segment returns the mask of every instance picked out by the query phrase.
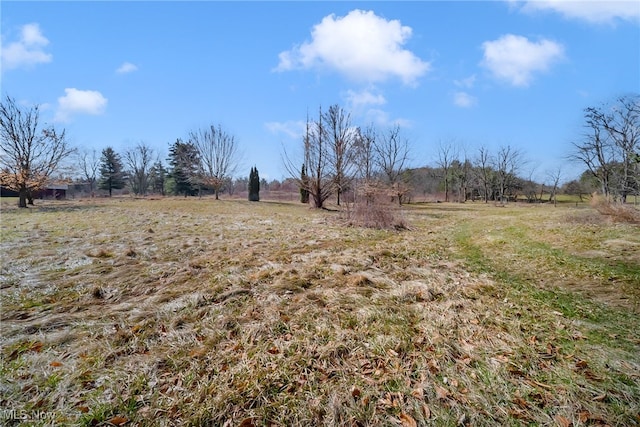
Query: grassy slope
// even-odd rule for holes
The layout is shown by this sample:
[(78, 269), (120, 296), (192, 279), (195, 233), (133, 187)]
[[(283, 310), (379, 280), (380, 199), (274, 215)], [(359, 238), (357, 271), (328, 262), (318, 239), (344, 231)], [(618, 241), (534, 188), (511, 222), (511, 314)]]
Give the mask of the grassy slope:
[(296, 204), (168, 199), (53, 203), (25, 211), (2, 207), (1, 358), (0, 375), (1, 409), (50, 412), (60, 424), (95, 425), (105, 421), (155, 425), (252, 425), (321, 425), (495, 425), (638, 425), (640, 409), (640, 231), (635, 227), (605, 223), (587, 209), (441, 204), (408, 207), (406, 214), (411, 231), (393, 232), (344, 227), (335, 213), (315, 212)]

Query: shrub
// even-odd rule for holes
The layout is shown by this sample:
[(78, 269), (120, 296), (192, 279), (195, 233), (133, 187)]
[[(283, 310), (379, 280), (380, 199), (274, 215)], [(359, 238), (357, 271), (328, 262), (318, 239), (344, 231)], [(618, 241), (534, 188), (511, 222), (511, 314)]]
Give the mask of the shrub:
[(397, 230), (408, 229), (399, 206), (392, 202), (393, 192), (385, 186), (377, 183), (366, 183), (357, 190), (356, 202), (349, 206), (348, 204), (345, 213), (349, 225), (377, 229), (393, 229)]
[(590, 205), (598, 212), (602, 215), (609, 217), (614, 222), (618, 222), (636, 224), (640, 224), (640, 210), (631, 205), (611, 201), (594, 193), (591, 198)]

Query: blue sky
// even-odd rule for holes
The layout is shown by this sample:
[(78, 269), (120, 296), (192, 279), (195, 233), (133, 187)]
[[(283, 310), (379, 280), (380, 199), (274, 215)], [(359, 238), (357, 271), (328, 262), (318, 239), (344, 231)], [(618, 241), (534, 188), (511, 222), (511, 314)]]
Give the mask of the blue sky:
[(640, 90), (640, 2), (512, 1), (315, 2), (1, 2), (2, 65), (2, 95), (10, 95), (26, 105), (41, 104), (41, 120), (66, 129), (69, 141), (77, 147), (101, 150), (109, 145), (120, 152), (142, 141), (155, 148), (164, 160), (170, 143), (200, 127), (219, 124), (236, 138), (243, 154), (239, 175), (248, 175), (251, 166), (256, 165), (262, 177), (280, 179), (287, 176), (280, 157), (284, 147), (294, 151), (299, 145), (307, 111), (314, 115), (320, 106), (339, 104), (352, 113), (352, 123), (365, 126), (371, 123), (381, 130), (398, 123), (411, 144), (413, 166), (435, 165), (438, 144), (456, 140), (473, 157), (481, 144), (495, 150), (507, 144), (522, 150), (527, 160), (521, 174), (542, 178), (560, 166), (566, 179), (575, 177), (581, 168), (566, 161), (571, 141), (581, 137), (583, 109)]

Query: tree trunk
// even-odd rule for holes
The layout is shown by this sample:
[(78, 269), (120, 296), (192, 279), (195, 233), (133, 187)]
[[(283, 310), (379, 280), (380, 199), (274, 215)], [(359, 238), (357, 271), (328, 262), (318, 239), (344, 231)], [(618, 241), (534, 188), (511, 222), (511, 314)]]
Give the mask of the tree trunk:
[(21, 208), (27, 208), (27, 190), (25, 189), (20, 189), (19, 192), (19, 196), (18, 207)]

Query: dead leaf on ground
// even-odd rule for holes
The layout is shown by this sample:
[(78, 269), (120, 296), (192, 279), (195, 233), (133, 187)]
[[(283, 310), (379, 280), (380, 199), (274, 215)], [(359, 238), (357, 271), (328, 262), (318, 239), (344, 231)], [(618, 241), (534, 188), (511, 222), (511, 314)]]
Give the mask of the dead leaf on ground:
[(423, 399), (424, 397), (424, 392), (422, 387), (416, 387), (416, 388), (412, 390), (411, 395), (416, 398), (419, 399)]
[(52, 367), (59, 367), (63, 365), (61, 362), (57, 361), (52, 361), (49, 365)]
[(255, 424), (253, 418), (244, 418), (246, 419), (242, 420), (238, 427), (255, 427)]
[(125, 424), (129, 421), (127, 418), (119, 416), (114, 416), (116, 417), (111, 418), (108, 422), (113, 425), (117, 426), (121, 426)]
[(563, 416), (559, 415), (556, 415), (554, 418), (558, 426), (563, 427), (570, 427), (572, 426), (572, 422), (567, 418)]
[(428, 405), (427, 404), (423, 404), (422, 407), (422, 413), (425, 420), (429, 419), (431, 415), (431, 411)]
[(413, 417), (403, 412), (400, 416), (400, 420), (402, 424), (403, 427), (417, 427), (417, 424)]
[(447, 399), (447, 398), (449, 395), (449, 391), (446, 389), (442, 387), (436, 385), (435, 388), (437, 398), (442, 400)]
[(352, 386), (351, 393), (352, 397), (355, 399), (359, 398), (361, 395), (361, 390), (358, 388), (354, 386), (353, 388)]

